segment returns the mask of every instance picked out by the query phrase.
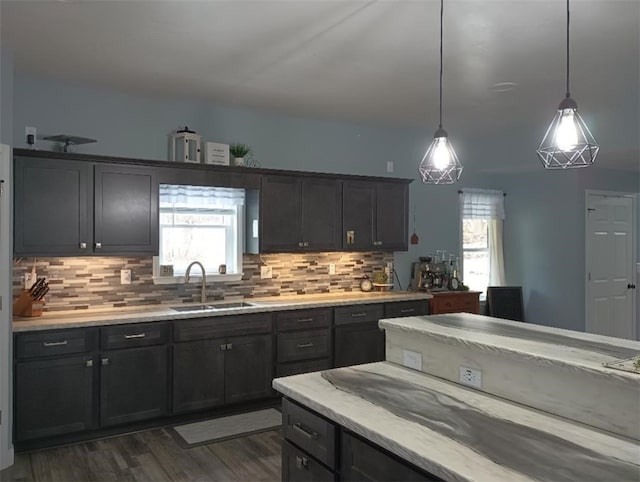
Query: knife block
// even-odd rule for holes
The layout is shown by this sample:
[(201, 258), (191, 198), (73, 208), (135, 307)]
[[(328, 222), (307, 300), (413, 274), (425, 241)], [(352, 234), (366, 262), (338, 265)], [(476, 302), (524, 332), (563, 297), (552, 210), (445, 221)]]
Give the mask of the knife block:
[(24, 290), (18, 298), (14, 301), (13, 308), (13, 314), (17, 316), (34, 317), (42, 316), (45, 300), (35, 300), (26, 289)]

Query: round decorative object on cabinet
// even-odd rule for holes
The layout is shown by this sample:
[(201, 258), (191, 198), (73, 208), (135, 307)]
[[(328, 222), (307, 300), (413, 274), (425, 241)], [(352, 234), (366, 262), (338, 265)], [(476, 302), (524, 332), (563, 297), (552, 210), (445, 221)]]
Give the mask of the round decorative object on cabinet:
[(361, 280), (360, 283), (360, 287), (361, 291), (365, 292), (369, 292), (373, 289), (373, 285), (370, 279), (365, 275)]

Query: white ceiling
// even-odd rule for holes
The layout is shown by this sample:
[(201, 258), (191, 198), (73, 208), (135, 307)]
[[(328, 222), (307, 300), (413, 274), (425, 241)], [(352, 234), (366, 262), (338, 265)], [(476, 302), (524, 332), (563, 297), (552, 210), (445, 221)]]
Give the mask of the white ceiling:
[[(13, 52), (17, 71), (82, 81), (143, 94), (212, 100), (223, 104), (259, 108), (307, 116), (434, 130), (437, 126), (439, 0), (406, 1), (162, 1), (1, 1), (2, 40)], [(445, 0), (445, 128), (479, 132), (506, 128), (531, 129), (535, 136), (549, 122), (564, 93), (565, 0)], [(638, 168), (640, 37), (640, 2), (636, 0), (572, 0), (572, 93), (605, 152), (607, 146), (620, 167)], [(495, 83), (515, 82), (515, 90), (495, 93)]]

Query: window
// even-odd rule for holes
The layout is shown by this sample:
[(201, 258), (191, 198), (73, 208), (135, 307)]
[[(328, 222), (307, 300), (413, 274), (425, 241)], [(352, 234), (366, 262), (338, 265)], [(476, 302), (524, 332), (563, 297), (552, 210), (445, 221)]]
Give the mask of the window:
[(482, 292), (481, 299), (485, 298), (487, 286), (500, 286), (504, 284), (504, 261), (502, 237), (502, 226), (504, 218), (504, 194), (500, 191), (496, 191), (473, 189), (466, 189), (461, 194), (461, 200), (462, 266), (463, 281), (470, 289)]
[[(190, 262), (197, 261), (202, 263), (208, 276), (218, 274), (220, 265), (226, 265), (226, 275), (242, 275), (242, 248), (244, 217), (244, 190), (238, 189), (200, 186), (160, 185), (160, 246), (157, 265), (172, 265), (174, 277), (183, 277)], [(193, 273), (199, 275), (199, 269)]]

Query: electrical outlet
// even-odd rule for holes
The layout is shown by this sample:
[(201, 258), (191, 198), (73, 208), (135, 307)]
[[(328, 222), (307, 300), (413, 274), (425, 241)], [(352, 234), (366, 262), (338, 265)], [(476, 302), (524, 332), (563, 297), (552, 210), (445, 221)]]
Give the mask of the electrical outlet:
[(131, 270), (129, 269), (122, 269), (120, 272), (120, 281), (121, 285), (126, 285), (131, 284), (132, 279), (131, 276)]
[(387, 167), (386, 169), (388, 173), (392, 173), (394, 170), (394, 162), (392, 161), (387, 161)]
[(270, 266), (261, 266), (261, 270), (260, 273), (261, 279), (271, 279), (272, 277), (272, 267)]
[(329, 274), (331, 275), (335, 275), (336, 273), (336, 267), (334, 263), (330, 263), (332, 264), (329, 264)]
[(29, 272), (24, 274), (24, 289), (29, 289), (34, 285), (37, 280), (37, 276), (33, 275), (33, 273)]
[(460, 383), (471, 386), (477, 388), (482, 388), (482, 374), (481, 370), (474, 369), (469, 367), (459, 366), (459, 379)]
[[(389, 280), (391, 280), (391, 276), (393, 272), (393, 263), (391, 262), (387, 262), (387, 263), (384, 270), (387, 275)], [(387, 281), (390, 282), (392, 281)]]
[(422, 369), (422, 355), (421, 353), (408, 350), (403, 350), (403, 366), (413, 369), (421, 371)]

